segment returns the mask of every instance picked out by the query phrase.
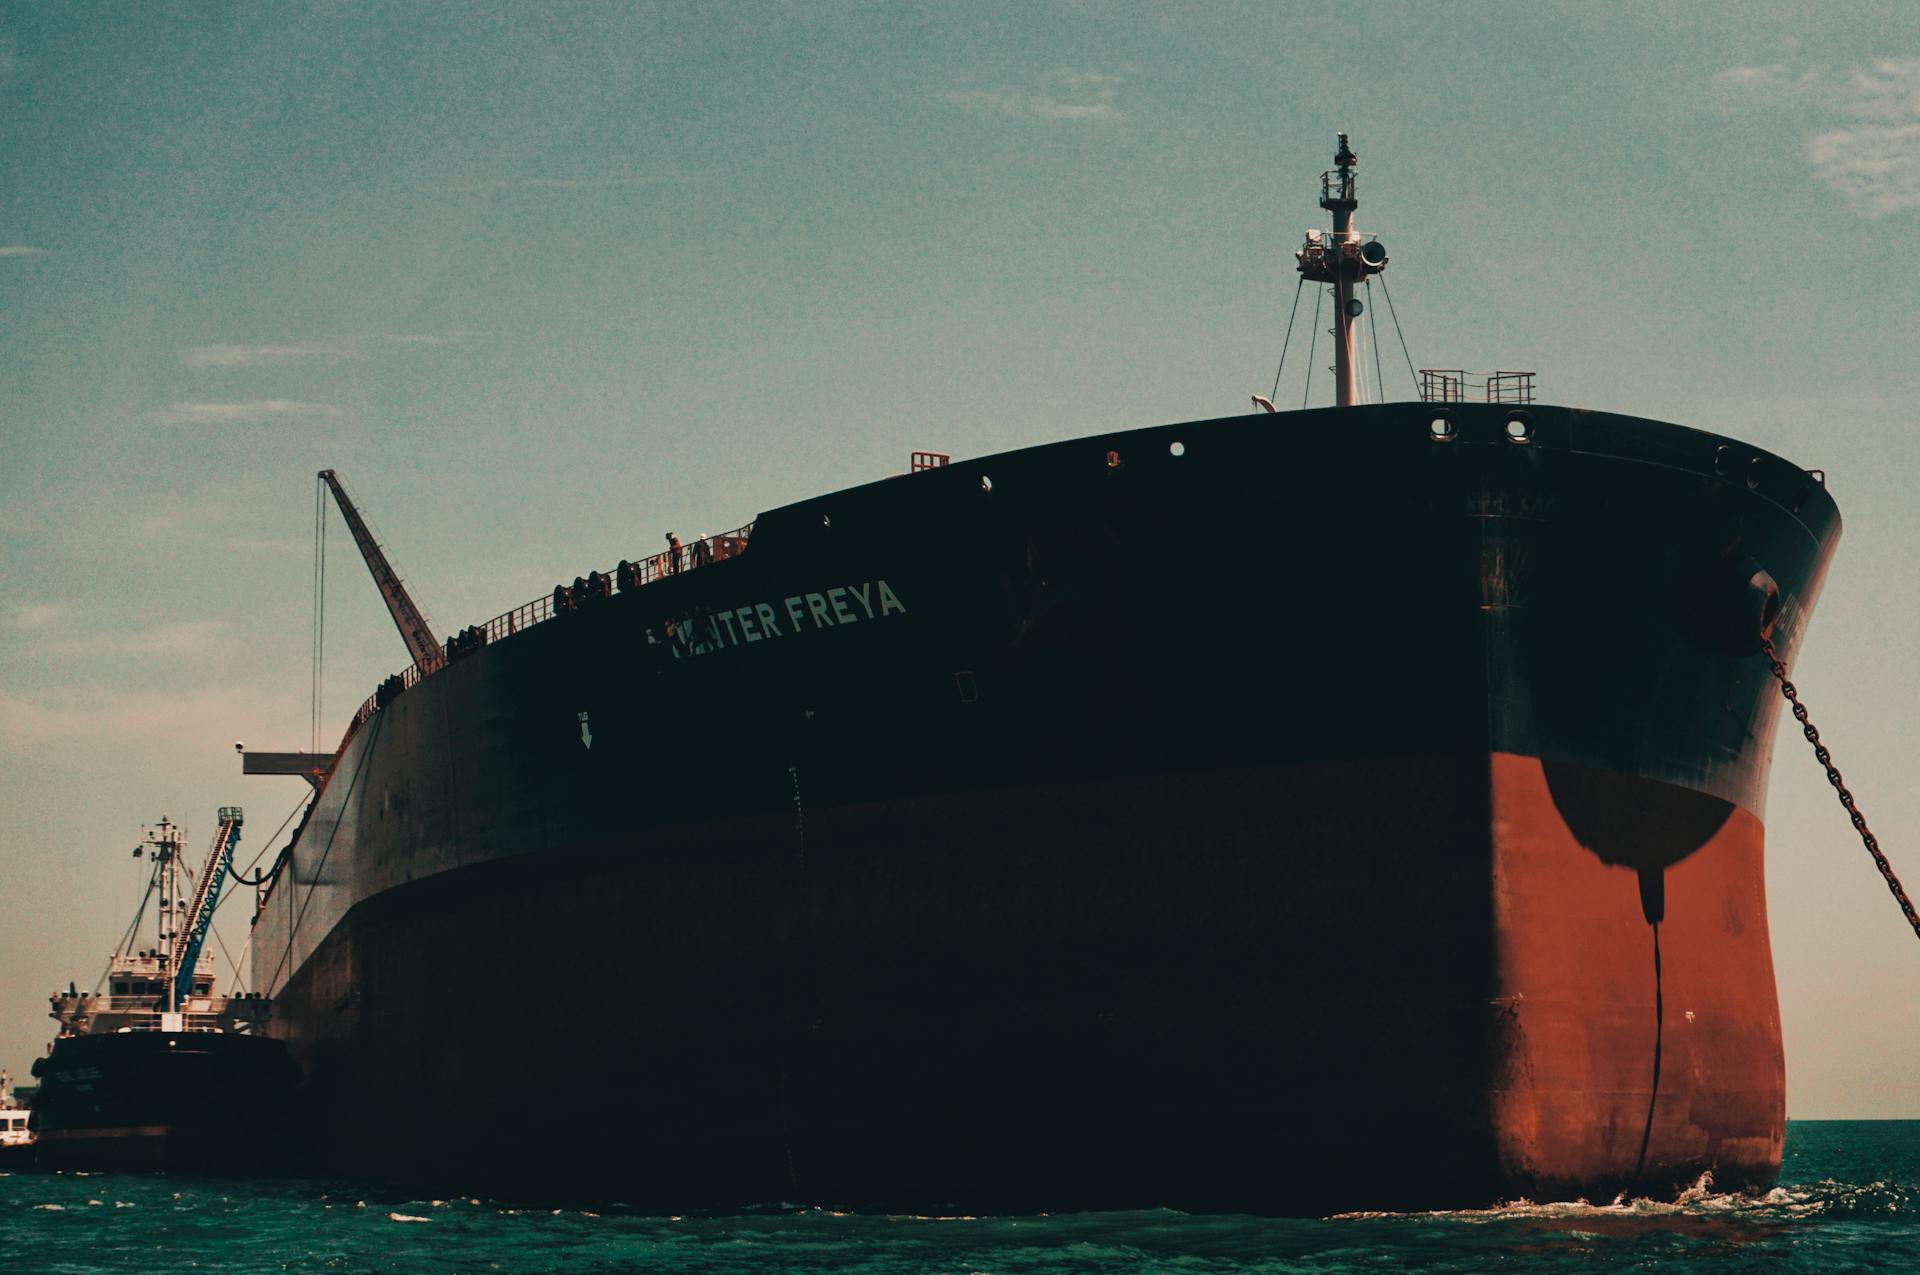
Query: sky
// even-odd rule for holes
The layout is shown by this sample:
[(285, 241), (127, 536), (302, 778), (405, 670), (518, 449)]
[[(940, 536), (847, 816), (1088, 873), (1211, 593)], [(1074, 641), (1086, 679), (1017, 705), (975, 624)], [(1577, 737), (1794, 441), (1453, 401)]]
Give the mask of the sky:
[[(1292, 259), (1340, 130), (1360, 154), (1360, 226), (1389, 243), (1394, 306), (1417, 366), (1535, 369), (1542, 400), (1644, 415), (1734, 435), (1826, 473), (1847, 527), (1794, 676), (1895, 866), (1920, 888), (1920, 788), (1913, 709), (1920, 689), (1920, 445), (1911, 422), (1920, 382), (1920, 32), (1904, 4), (1726, 3), (994, 3), (0, 3), (0, 1063), (21, 1077), (52, 1034), (45, 994), (98, 976), (145, 883), (130, 848), (162, 812), (186, 824), (197, 861), (225, 803), (249, 810), (243, 862), (302, 801), (301, 780), (241, 777), (232, 747), (311, 747), (314, 471), (336, 467), (354, 490), (439, 633), (487, 619), (589, 569), (751, 520), (761, 509), (902, 470), (914, 448), (970, 456), (1101, 431), (1234, 414), (1271, 388), (1295, 285)], [(1920, 1117), (1920, 952), (1797, 734), (1780, 736), (1773, 765), (1767, 879), (1793, 1118)], [(336, 516), (330, 532), (321, 746), (405, 653)], [(1280, 399), (1328, 401), (1295, 347)], [(244, 906), (218, 923), (232, 956), (244, 950)], [(1404, 362), (1385, 376), (1389, 398), (1411, 397)]]

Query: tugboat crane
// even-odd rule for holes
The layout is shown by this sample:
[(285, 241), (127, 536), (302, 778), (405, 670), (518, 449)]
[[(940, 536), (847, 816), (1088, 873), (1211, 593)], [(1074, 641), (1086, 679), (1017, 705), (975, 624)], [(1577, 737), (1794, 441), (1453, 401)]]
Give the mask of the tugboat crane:
[(221, 807), (218, 813), (219, 825), (188, 911), (184, 927), (173, 942), (173, 967), (168, 996), (168, 1011), (176, 1011), (190, 996), (199, 956), (207, 936), (232, 854), (239, 841), (243, 822), (243, 810), (238, 807)]

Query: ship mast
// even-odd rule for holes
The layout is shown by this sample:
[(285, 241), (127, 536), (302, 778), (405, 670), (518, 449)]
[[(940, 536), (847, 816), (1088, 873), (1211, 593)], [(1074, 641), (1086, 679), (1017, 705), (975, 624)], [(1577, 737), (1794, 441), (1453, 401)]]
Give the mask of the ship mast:
[(171, 966), (179, 919), (176, 914), (179, 903), (178, 874), (178, 855), (181, 839), (178, 828), (164, 814), (155, 829), (147, 835), (145, 842), (159, 862), (158, 882), (159, 894), (157, 955), (166, 991), (165, 1010), (171, 1014), (178, 1009)]
[(1309, 231), (1304, 248), (1296, 254), (1297, 268), (1305, 278), (1334, 287), (1334, 367), (1337, 406), (1348, 407), (1359, 402), (1354, 346), (1354, 323), (1364, 311), (1364, 305), (1355, 294), (1355, 285), (1384, 269), (1389, 259), (1379, 240), (1361, 235), (1353, 229), (1353, 215), (1357, 205), (1355, 174), (1358, 159), (1349, 146), (1347, 133), (1339, 133), (1334, 169), (1323, 173), (1320, 206), (1334, 215), (1331, 232)]

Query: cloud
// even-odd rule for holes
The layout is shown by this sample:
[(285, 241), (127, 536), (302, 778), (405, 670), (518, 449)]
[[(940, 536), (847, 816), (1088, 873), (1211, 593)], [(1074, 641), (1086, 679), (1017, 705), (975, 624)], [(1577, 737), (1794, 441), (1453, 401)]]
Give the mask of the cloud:
[(335, 361), (357, 357), (354, 351), (319, 344), (270, 344), (258, 345), (215, 344), (190, 348), (180, 352), (181, 362), (191, 368), (238, 367), (315, 360)]
[(1117, 91), (1124, 78), (1109, 72), (1054, 72), (1037, 89), (1008, 86), (948, 91), (944, 96), (949, 104), (976, 112), (1059, 121), (1088, 122), (1116, 122), (1124, 118), (1116, 102)]
[(1874, 60), (1868, 67), (1856, 69), (1848, 78), (1845, 108), (1849, 114), (1890, 124), (1920, 122), (1920, 58), (1893, 59), (1883, 58)]
[(305, 362), (335, 362), (363, 358), (369, 346), (438, 347), (453, 345), (484, 334), (475, 330), (456, 328), (442, 332), (382, 334), (351, 339), (341, 343), (303, 342), (250, 344), (218, 343), (193, 347), (179, 351), (180, 363), (195, 369), (220, 369), (278, 365)]
[(1920, 208), (1920, 58), (1879, 58), (1842, 74), (1821, 66), (1798, 70), (1783, 61), (1764, 66), (1735, 66), (1720, 72), (1712, 79), (1722, 110), (1789, 107), (1826, 114), (1829, 126), (1804, 133), (1801, 149), (1817, 180), (1875, 219)]
[(1831, 130), (1807, 138), (1806, 155), (1820, 179), (1839, 194), (1863, 206), (1870, 217), (1877, 218), (1920, 208), (1920, 121), (1902, 126), (1868, 125)]
[(452, 329), (443, 333), (417, 333), (391, 334), (386, 338), (391, 344), (403, 346), (419, 346), (438, 347), (456, 344), (466, 340), (484, 335), (481, 331), (462, 329)]
[(211, 650), (232, 628), (226, 620), (197, 620), (165, 623), (125, 633), (95, 631), (81, 637), (67, 639), (60, 645), (64, 654), (92, 656), (194, 654)]
[(32, 603), (16, 607), (10, 626), (18, 630), (38, 630), (48, 628), (65, 618), (70, 612), (70, 608), (60, 603)]
[(45, 255), (47, 250), (32, 246), (21, 244), (10, 244), (8, 245), (0, 245), (0, 258), (13, 257), (27, 257)]
[(260, 422), (276, 417), (333, 417), (343, 415), (342, 410), (330, 405), (275, 399), (240, 402), (202, 402), (180, 403), (160, 413), (158, 418), (173, 423), (204, 424), (225, 424)]
[(1920, 208), (1920, 58), (1878, 59), (1850, 74), (1840, 94), (1842, 111), (1862, 122), (1817, 133), (1805, 139), (1805, 152), (1818, 177), (1833, 190), (1860, 205), (1872, 219)]
[(710, 180), (704, 175), (674, 172), (634, 173), (592, 177), (568, 177), (554, 178), (524, 177), (455, 184), (439, 188), (449, 193), (479, 193), (515, 190), (558, 191), (578, 191), (600, 189), (614, 189), (646, 186), (691, 184)]
[(11, 626), (28, 634), (28, 652), (37, 655), (56, 655), (62, 659), (204, 653), (213, 649), (232, 627), (228, 620), (214, 619), (166, 622), (119, 632), (96, 621), (83, 626), (66, 623), (73, 615), (71, 607), (55, 603), (27, 605), (17, 608)]
[(1728, 87), (1743, 89), (1757, 89), (1776, 88), (1793, 82), (1795, 77), (1783, 62), (1763, 67), (1737, 66), (1719, 72), (1715, 77), (1716, 82)]
[(0, 691), (0, 743), (31, 751), (36, 761), (51, 760), (86, 766), (97, 765), (103, 748), (116, 750), (129, 744), (162, 743), (170, 750), (208, 745), (210, 756), (224, 754), (234, 730), (261, 717), (264, 709), (290, 701), (288, 695), (261, 695), (228, 688), (209, 688), (180, 693), (123, 692), (94, 688), (65, 688), (28, 695)]

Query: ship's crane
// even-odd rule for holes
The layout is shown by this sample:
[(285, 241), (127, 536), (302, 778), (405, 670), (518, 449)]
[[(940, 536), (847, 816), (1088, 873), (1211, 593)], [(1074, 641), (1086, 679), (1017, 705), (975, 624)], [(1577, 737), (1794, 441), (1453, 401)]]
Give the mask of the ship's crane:
[(438, 669), (445, 661), (442, 645), (434, 636), (428, 620), (413, 601), (356, 507), (331, 469), (319, 471), (318, 478), (330, 489), (415, 664), (423, 675)]
[(240, 807), (223, 807), (218, 810), (219, 826), (187, 912), (185, 922), (175, 939), (172, 954), (172, 980), (168, 1009), (173, 1010), (186, 1003), (191, 994), (194, 974), (211, 922), (234, 849), (239, 841), (244, 813)]

